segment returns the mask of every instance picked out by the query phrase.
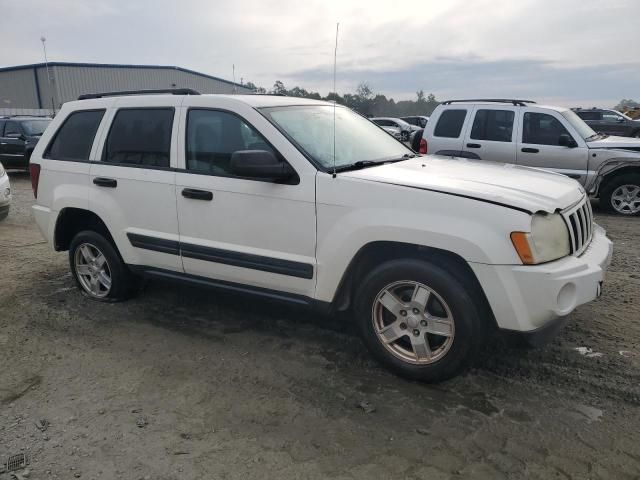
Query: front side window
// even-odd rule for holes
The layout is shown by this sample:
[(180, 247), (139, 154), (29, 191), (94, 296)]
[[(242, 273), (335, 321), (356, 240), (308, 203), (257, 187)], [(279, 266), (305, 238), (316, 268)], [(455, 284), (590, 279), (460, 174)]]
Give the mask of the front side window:
[(88, 160), (95, 135), (106, 110), (92, 110), (90, 111), (77, 111), (70, 114), (56, 133), (44, 156), (47, 158), (63, 160)]
[(111, 163), (152, 167), (168, 168), (170, 164), (170, 153), (172, 129), (174, 113), (174, 108), (127, 108), (118, 111), (112, 123), (103, 153), (103, 161)]
[(603, 120), (613, 122), (620, 121), (624, 120), (624, 117), (620, 114), (616, 112), (610, 111), (603, 111), (602, 114)]
[(38, 136), (42, 135), (49, 124), (51, 120), (31, 120), (22, 122), (22, 125), (27, 135), (34, 136)]
[(326, 105), (308, 105), (267, 108), (260, 109), (262, 113), (277, 127), (286, 134), (293, 143), (315, 164), (326, 170), (330, 170), (334, 165), (334, 151), (336, 168), (352, 165), (357, 162), (397, 160), (406, 155), (413, 155), (413, 152), (367, 119), (345, 107)]
[(524, 114), (523, 129), (523, 143), (545, 145), (559, 145), (559, 136), (565, 134), (569, 135), (569, 133), (559, 120), (551, 115), (539, 113), (528, 112)]
[(446, 110), (441, 114), (434, 131), (434, 136), (448, 138), (457, 138), (459, 137), (465, 120), (467, 111), (463, 109), (449, 109), (451, 110)]
[(509, 110), (502, 110), (483, 109), (477, 110), (471, 132), (470, 139), (505, 142), (511, 142), (513, 129), (514, 117), (514, 112)]
[(190, 171), (220, 176), (233, 176), (230, 168), (231, 158), (234, 152), (245, 150), (261, 150), (268, 151), (277, 156), (277, 154), (261, 135), (253, 128), (236, 115), (223, 111), (190, 109), (187, 118), (186, 147), (186, 168)]

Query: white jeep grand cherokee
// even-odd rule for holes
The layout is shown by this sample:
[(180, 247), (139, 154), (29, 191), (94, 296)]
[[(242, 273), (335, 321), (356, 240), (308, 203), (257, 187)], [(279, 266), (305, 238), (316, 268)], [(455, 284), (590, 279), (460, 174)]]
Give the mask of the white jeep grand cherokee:
[(37, 205), (33, 207), (38, 227), (56, 250), (68, 250), (71, 270), (80, 289), (91, 299), (109, 301), (124, 299), (133, 292), (135, 276), (148, 276), (194, 283), (333, 310), (351, 310), (368, 348), (377, 359), (403, 376), (428, 381), (440, 381), (459, 373), (474, 357), (486, 334), (496, 327), (538, 337), (557, 329), (559, 318), (598, 296), (613, 247), (602, 229), (593, 223), (589, 200), (577, 182), (561, 175), (511, 165), (438, 157), (419, 157), (361, 115), (325, 102), (279, 96), (201, 95), (189, 90), (174, 90), (172, 95), (87, 95), (64, 105), (34, 150), (30, 165)]

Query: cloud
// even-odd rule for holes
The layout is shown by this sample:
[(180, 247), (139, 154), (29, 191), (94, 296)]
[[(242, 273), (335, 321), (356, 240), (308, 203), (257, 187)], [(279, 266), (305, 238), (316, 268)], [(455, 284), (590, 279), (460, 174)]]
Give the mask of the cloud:
[[(526, 59), (494, 60), (442, 58), (434, 61), (418, 63), (404, 67), (387, 70), (348, 67), (339, 69), (340, 82), (345, 89), (353, 90), (360, 81), (367, 81), (375, 92), (397, 92), (399, 97), (411, 97), (420, 89), (436, 94), (436, 98), (523, 98), (569, 106), (589, 99), (607, 102), (610, 107), (622, 98), (637, 98), (640, 81), (640, 63), (606, 64), (587, 66), (566, 66), (557, 62)], [(317, 86), (330, 85), (332, 74), (331, 68), (315, 68), (292, 73), (287, 79), (292, 83)]]
[(179, 2), (166, 0), (23, 0), (3, 3), (0, 19), (0, 66), (42, 62), (40, 36), (46, 36), (50, 60), (109, 63), (137, 63), (178, 65), (229, 79), (234, 63), (237, 76), (269, 88), (278, 79), (325, 93), (331, 88), (324, 74), (333, 63), (335, 24), (340, 21), (339, 64), (340, 89), (352, 88), (358, 80), (369, 80), (377, 90), (395, 97), (411, 96), (419, 87), (442, 96), (461, 96), (471, 92), (519, 92), (540, 98), (570, 99), (580, 95), (587, 99), (639, 97), (637, 90), (629, 89), (629, 84), (637, 81), (636, 67), (640, 54), (637, 33), (640, 29), (637, 0), (451, 0), (405, 0), (400, 3), (387, 0), (183, 0)]

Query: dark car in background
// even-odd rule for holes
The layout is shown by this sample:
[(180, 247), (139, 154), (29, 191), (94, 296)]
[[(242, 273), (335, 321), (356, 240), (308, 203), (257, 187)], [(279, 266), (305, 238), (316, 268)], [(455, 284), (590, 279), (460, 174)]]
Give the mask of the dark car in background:
[(12, 116), (10, 117), (0, 117), (0, 162), (8, 169), (28, 169), (30, 156), (43, 133), (51, 121), (51, 118), (45, 117), (23, 116)]
[(410, 124), (420, 128), (422, 129), (427, 125), (429, 118), (428, 116), (404, 116), (406, 117), (401, 117), (399, 118)]
[(615, 110), (609, 109), (592, 108), (590, 109), (574, 108), (573, 111), (596, 132), (610, 135), (640, 138), (640, 120), (634, 120), (628, 116), (621, 113)]

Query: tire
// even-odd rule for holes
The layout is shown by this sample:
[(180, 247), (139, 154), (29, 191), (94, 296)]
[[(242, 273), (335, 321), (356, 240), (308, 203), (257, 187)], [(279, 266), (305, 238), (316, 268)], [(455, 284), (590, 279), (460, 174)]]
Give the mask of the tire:
[[(133, 277), (119, 255), (111, 241), (101, 234), (91, 230), (78, 232), (71, 242), (69, 249), (69, 259), (71, 271), (78, 288), (88, 297), (93, 300), (107, 302), (121, 301), (130, 297), (134, 290), (135, 282)], [(92, 256), (97, 261), (93, 263), (89, 260)], [(97, 284), (97, 288), (92, 288)]]
[(640, 215), (640, 173), (631, 173), (617, 176), (606, 183), (600, 194), (600, 204), (602, 208), (611, 213), (627, 216), (636, 216)]
[(634, 138), (640, 138), (640, 130), (637, 130), (630, 135), (630, 136)]
[(409, 141), (410, 133), (407, 131), (402, 131), (401, 134), (401, 138), (403, 142), (405, 142)]
[[(376, 359), (386, 367), (405, 378), (432, 383), (446, 380), (463, 372), (475, 357), (486, 333), (485, 323), (481, 314), (481, 308), (473, 302), (473, 292), (445, 269), (424, 261), (413, 259), (401, 259), (383, 263), (365, 277), (356, 295), (355, 308), (356, 321), (365, 345)], [(429, 294), (425, 309), (407, 298), (418, 292), (415, 299), (424, 298), (425, 288)], [(381, 330), (388, 341), (402, 333), (395, 341), (383, 342)], [(394, 306), (394, 299), (403, 304), (399, 307)], [(421, 344), (428, 343), (429, 353)], [(384, 307), (383, 303), (391, 305), (391, 309)], [(430, 313), (428, 320), (422, 312)], [(395, 297), (387, 296), (388, 291), (392, 293)], [(431, 322), (436, 317), (439, 322)], [(417, 351), (422, 352), (419, 359)]]

